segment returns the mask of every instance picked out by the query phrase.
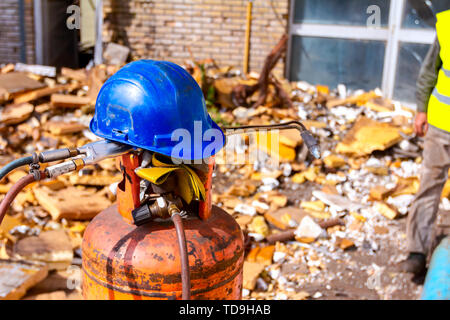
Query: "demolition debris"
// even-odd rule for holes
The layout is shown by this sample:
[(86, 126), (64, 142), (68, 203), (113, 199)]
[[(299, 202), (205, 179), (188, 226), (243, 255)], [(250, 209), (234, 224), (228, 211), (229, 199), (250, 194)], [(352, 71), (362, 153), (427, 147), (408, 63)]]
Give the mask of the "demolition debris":
[[(229, 139), (237, 156), (252, 152), (248, 136), (255, 134), (258, 148), (264, 154), (251, 164), (227, 164), (220, 152), (216, 158), (217, 167), (214, 180), (213, 201), (234, 216), (246, 235), (247, 245), (244, 267), (243, 298), (248, 299), (323, 299), (327, 298), (368, 299), (416, 298), (420, 288), (406, 280), (405, 276), (390, 272), (388, 266), (401, 259), (405, 246), (404, 221), (419, 185), (419, 174), (423, 141), (413, 136), (412, 123), (415, 113), (397, 102), (384, 99), (379, 89), (369, 92), (347, 90), (342, 84), (336, 89), (276, 78), (271, 72), (286, 43), (283, 38), (268, 58), (261, 74), (252, 73), (245, 77), (233, 67), (218, 67), (213, 60), (187, 62), (186, 67), (202, 88), (211, 115), (221, 126), (240, 125), (265, 125), (297, 120), (302, 122), (320, 141), (322, 160), (313, 159), (297, 130), (262, 133), (244, 133)], [(93, 167), (59, 177), (53, 181), (39, 181), (19, 194), (0, 228), (0, 299), (80, 299), (79, 289), (63, 287), (68, 266), (79, 265), (81, 238), (90, 219), (114, 202), (117, 185), (122, 179), (114, 160), (108, 159)], [(88, 129), (94, 111), (95, 99), (101, 86), (120, 66), (99, 65), (86, 71), (64, 68), (57, 73), (40, 66), (7, 65), (2, 67), (0, 77), (0, 124), (1, 166), (21, 156), (50, 149), (80, 146), (98, 139)], [(22, 167), (0, 182), (0, 193), (5, 194), (13, 184), (26, 174), (28, 168)], [(450, 179), (442, 195), (441, 210), (450, 211)], [(275, 138), (281, 143), (275, 152), (267, 142)], [(277, 159), (279, 165), (274, 166), (270, 159)]]

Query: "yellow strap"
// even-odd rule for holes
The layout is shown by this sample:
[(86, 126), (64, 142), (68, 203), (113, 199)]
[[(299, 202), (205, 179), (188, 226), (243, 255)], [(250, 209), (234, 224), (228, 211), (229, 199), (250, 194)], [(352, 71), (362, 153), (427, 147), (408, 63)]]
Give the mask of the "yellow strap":
[(163, 159), (157, 159), (154, 153), (152, 160), (152, 165), (155, 167), (147, 168), (137, 168), (135, 171), (137, 175), (143, 179), (147, 180), (154, 184), (159, 185), (165, 182), (169, 175), (173, 172), (175, 172), (177, 176), (179, 184), (177, 190), (181, 197), (189, 204), (194, 197), (200, 200), (206, 200), (206, 192), (203, 183), (196, 173), (188, 166), (182, 164), (179, 166), (163, 162)]
[(156, 154), (153, 154), (152, 160), (152, 164), (153, 166), (166, 167), (177, 167), (179, 166), (172, 163), (164, 162), (164, 160), (169, 161), (171, 160), (167, 159), (164, 159), (163, 156), (159, 156), (160, 158), (159, 160), (158, 157)]
[(137, 175), (141, 178), (146, 180), (149, 181), (154, 184), (159, 185), (165, 182), (171, 172), (172, 172), (179, 169), (178, 168), (153, 167), (149, 168), (137, 168), (135, 171)]
[(193, 170), (189, 167), (185, 165), (182, 165), (182, 166), (189, 174), (191, 178), (191, 181), (193, 185), (196, 190), (195, 194), (198, 195), (201, 200), (205, 200), (206, 198), (206, 194), (204, 186), (201, 180), (195, 172), (194, 170)]
[(188, 204), (192, 201), (194, 197), (198, 197), (198, 196), (192, 186), (189, 176), (186, 171), (182, 170), (177, 170), (175, 173), (177, 176), (178, 181), (177, 192)]

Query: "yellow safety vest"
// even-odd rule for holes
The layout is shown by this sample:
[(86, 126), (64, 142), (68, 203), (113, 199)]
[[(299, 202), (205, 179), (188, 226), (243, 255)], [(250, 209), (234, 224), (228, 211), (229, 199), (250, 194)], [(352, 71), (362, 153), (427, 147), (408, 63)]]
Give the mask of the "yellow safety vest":
[(429, 124), (446, 131), (450, 132), (450, 10), (448, 10), (437, 14), (437, 22), (436, 27), (438, 40), (440, 45), (440, 57), (443, 63), (443, 64), (439, 72), (437, 83), (430, 98), (428, 105), (428, 120)]

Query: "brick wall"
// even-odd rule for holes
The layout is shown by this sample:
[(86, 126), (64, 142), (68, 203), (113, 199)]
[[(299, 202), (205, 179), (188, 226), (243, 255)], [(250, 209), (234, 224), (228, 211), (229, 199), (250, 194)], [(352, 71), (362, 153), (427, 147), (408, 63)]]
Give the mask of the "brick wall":
[[(196, 60), (212, 58), (220, 65), (232, 65), (241, 68), (244, 54), (247, 4), (247, 0), (155, 0), (151, 1), (139, 0), (124, 1), (120, 0), (104, 0), (104, 7), (105, 26), (104, 31), (104, 40), (116, 42), (131, 47), (133, 59), (142, 58), (163, 59), (181, 63), (190, 58), (190, 51)], [(253, 12), (250, 57), (250, 71), (260, 71), (265, 57), (286, 30), (288, 18), (288, 0), (256, 0), (253, 5)], [(277, 74), (283, 73), (284, 67), (284, 61), (280, 61), (276, 69)]]
[(26, 38), (25, 36), (26, 42), (26, 62), (29, 64), (35, 64), (35, 40), (34, 13), (33, 0), (25, 0), (25, 32)]
[[(245, 37), (247, 0), (104, 0), (104, 15), (105, 19), (104, 42), (113, 41), (129, 46), (135, 59), (142, 58), (163, 59), (181, 63), (192, 56), (197, 60), (213, 58), (221, 65), (232, 65), (241, 68), (243, 59)], [(252, 71), (260, 71), (265, 57), (286, 30), (288, 15), (288, 0), (254, 0), (249, 67)], [(0, 46), (0, 63), (20, 62), (20, 36), (19, 5), (17, 0), (0, 0), (0, 38), (2, 42)], [(26, 63), (35, 63), (34, 27), (33, 0), (25, 0)], [(284, 71), (284, 60), (277, 65), (276, 71), (279, 75)]]
[[(0, 0), (0, 37), (1, 41), (0, 48), (0, 63), (20, 62), (21, 54), (20, 23), (19, 18), (19, 0)], [(25, 22), (26, 60), (27, 63), (34, 63), (34, 37), (33, 4), (33, 0), (25, 0), (25, 12), (24, 16)]]

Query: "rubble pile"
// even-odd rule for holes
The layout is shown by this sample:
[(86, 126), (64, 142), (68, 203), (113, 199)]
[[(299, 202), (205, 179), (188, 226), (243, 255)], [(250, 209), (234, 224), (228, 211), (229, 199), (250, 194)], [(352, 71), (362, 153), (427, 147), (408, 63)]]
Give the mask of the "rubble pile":
[[(29, 186), (19, 194), (0, 227), (0, 274), (9, 270), (14, 271), (14, 283), (7, 281), (10, 277), (5, 273), (5, 281), (0, 280), (0, 299), (19, 299), (27, 294), (26, 299), (80, 299), (79, 285), (81, 272), (81, 244), (83, 232), (89, 222), (95, 215), (111, 205), (115, 199), (113, 186), (122, 180), (113, 160), (102, 161), (97, 167), (89, 167), (75, 173), (61, 176), (55, 180), (40, 181)], [(79, 146), (99, 139), (89, 131), (89, 122), (93, 115), (96, 97), (105, 80), (118, 70), (119, 66), (97, 66), (88, 70), (74, 70), (63, 67), (57, 75), (55, 67), (16, 65), (9, 64), (1, 68), (0, 81), (0, 101), (2, 105), (0, 113), (0, 167), (13, 160), (35, 152), (59, 148)], [(0, 182), (0, 199), (8, 191), (13, 184), (28, 173), (29, 167), (21, 167)], [(35, 276), (30, 272), (21, 271), (24, 263), (31, 263), (30, 268), (36, 269)]]
[[(236, 105), (232, 89), (239, 85), (256, 85), (259, 75), (253, 73), (245, 77), (231, 67), (219, 67), (211, 60), (199, 62), (187, 62), (186, 66), (203, 90), (210, 114), (220, 126), (241, 125), (261, 125), (299, 120), (320, 140), (322, 160), (313, 160), (297, 130), (249, 133), (229, 137), (228, 144), (237, 158), (248, 155), (256, 148), (250, 142), (254, 135), (257, 149), (262, 151), (254, 161), (237, 164), (228, 162), (222, 151), (216, 158), (217, 167), (213, 185), (213, 202), (234, 216), (246, 235), (247, 244), (244, 268), (244, 286), (243, 295), (245, 299), (317, 299), (329, 297), (358, 298), (391, 298), (406, 282), (386, 270), (386, 265), (401, 258), (401, 250), (405, 247), (404, 218), (419, 186), (419, 173), (423, 141), (414, 137), (412, 126), (414, 112), (397, 103), (383, 98), (379, 90), (368, 92), (347, 90), (342, 84), (335, 91), (323, 86), (272, 78), (264, 104), (252, 107), (258, 99), (257, 93), (248, 98), (244, 105)], [(0, 228), (0, 284), (0, 299), (80, 299), (79, 290), (82, 234), (91, 218), (114, 202), (116, 185), (122, 179), (113, 160), (105, 160), (97, 165), (50, 181), (41, 181), (30, 186), (19, 194)], [(59, 72), (48, 67), (30, 68), (12, 65), (2, 66), (0, 77), (0, 166), (25, 155), (49, 149), (79, 146), (98, 139), (88, 129), (98, 91), (106, 79), (118, 70), (119, 66), (100, 65), (87, 70), (75, 70), (64, 68)], [(0, 194), (5, 194), (13, 184), (27, 173), (28, 168), (24, 167), (12, 173), (0, 183)], [(450, 180), (442, 195), (442, 209), (450, 211)], [(289, 95), (292, 105), (286, 106), (286, 97), (279, 98), (277, 86), (281, 86)], [(280, 141), (276, 149), (271, 148), (271, 141)]]
[[(317, 161), (310, 155), (297, 130), (245, 133), (239, 137), (231, 136), (227, 144), (233, 144), (236, 159), (252, 153), (252, 141), (256, 141), (259, 149), (265, 151), (270, 157), (258, 157), (255, 161), (237, 165), (229, 162), (223, 151), (217, 157), (218, 166), (213, 200), (234, 216), (246, 234), (249, 243), (244, 268), (244, 298), (249, 299), (307, 299), (330, 298), (367, 299), (417, 298), (420, 293), (420, 286), (411, 285), (411, 280), (404, 275), (393, 273), (389, 268), (406, 256), (405, 218), (419, 186), (419, 171), (422, 160), (423, 139), (415, 137), (412, 126), (415, 112), (397, 102), (384, 99), (379, 89), (369, 92), (347, 90), (342, 84), (335, 90), (320, 85), (314, 86), (304, 82), (291, 83), (279, 79), (292, 101), (290, 108), (270, 86), (266, 104), (255, 108), (250, 106), (259, 98), (255, 93), (245, 107), (233, 105), (232, 88), (240, 84), (254, 85), (259, 76), (251, 73), (247, 79), (228, 73), (219, 75), (212, 71), (210, 75), (217, 99), (211, 104), (220, 105), (218, 122), (236, 125), (264, 125), (295, 120), (301, 121), (321, 141), (322, 159)], [(444, 188), (440, 209), (449, 211), (450, 179)], [(277, 149), (271, 148), (271, 138), (280, 143)], [(269, 142), (260, 138), (267, 134)]]

